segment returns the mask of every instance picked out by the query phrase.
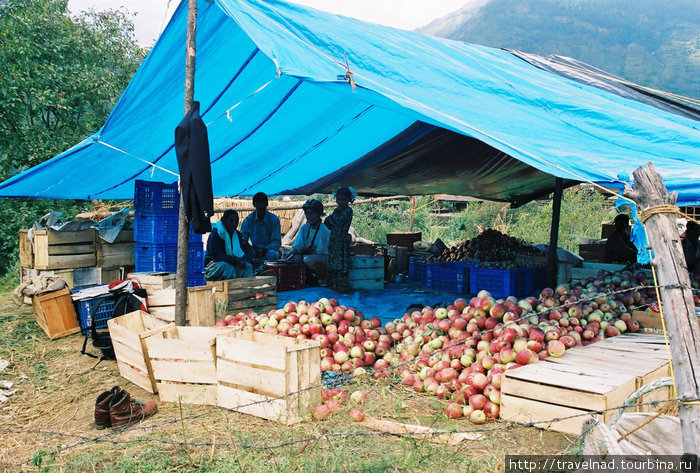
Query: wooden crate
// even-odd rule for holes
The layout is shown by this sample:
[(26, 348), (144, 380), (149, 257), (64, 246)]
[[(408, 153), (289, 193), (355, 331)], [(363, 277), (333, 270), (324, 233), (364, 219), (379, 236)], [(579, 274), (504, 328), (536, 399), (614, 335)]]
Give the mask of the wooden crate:
[(157, 388), (161, 401), (174, 402), (181, 400), (187, 403), (217, 405), (217, 374), (216, 343), (217, 335), (222, 335), (234, 329), (226, 327), (173, 327), (167, 330), (145, 337), (146, 346)]
[(255, 276), (257, 277), (236, 279), (223, 281), (225, 283), (224, 292), (228, 295), (228, 299), (226, 303), (226, 312), (236, 314), (240, 312), (247, 312), (266, 313), (277, 308), (277, 281), (275, 276)]
[(48, 336), (51, 339), (55, 339), (80, 332), (80, 327), (78, 319), (76, 315), (69, 289), (65, 288), (61, 290), (45, 294), (34, 296), (33, 301), (34, 310), (37, 323)]
[(108, 326), (113, 345), (119, 371), (121, 376), (147, 391), (153, 393), (157, 393), (157, 387), (154, 377), (147, 348), (144, 341), (147, 337), (173, 329), (175, 325), (158, 319), (143, 311), (136, 311), (108, 320)]
[(579, 244), (579, 254), (584, 260), (594, 262), (604, 262), (605, 254), (605, 243), (598, 243), (594, 244)]
[(102, 267), (97, 267), (96, 270), (97, 270), (98, 284), (108, 284), (126, 278), (128, 273), (132, 272), (134, 268), (133, 264), (128, 266), (122, 266), (106, 268)]
[[(187, 310), (186, 319), (189, 326), (200, 326), (211, 327), (215, 325), (216, 317), (215, 307), (217, 298), (227, 296), (227, 287), (225, 281), (209, 282), (205, 285), (188, 288)], [(175, 317), (175, 305), (176, 289), (172, 288), (147, 290), (149, 311), (154, 316), (166, 321), (173, 322)], [(222, 318), (226, 315), (224, 311)]]
[(395, 245), (407, 247), (411, 252), (413, 249), (413, 243), (421, 240), (422, 236), (422, 232), (391, 232), (386, 234), (387, 245)]
[[(637, 321), (644, 332), (655, 333), (663, 333), (663, 327), (661, 314), (653, 312), (634, 310), (631, 316)], [(698, 322), (700, 325), (700, 315), (698, 315)]]
[(132, 272), (128, 273), (127, 277), (133, 279), (138, 282), (140, 286), (147, 290), (155, 290), (166, 289), (175, 287), (176, 273), (156, 272)]
[(626, 266), (623, 264), (604, 263), (586, 262), (582, 262), (580, 266), (571, 268), (571, 277), (572, 283), (591, 277), (594, 277), (602, 270), (611, 272), (620, 271)]
[(218, 406), (267, 419), (281, 422), (288, 425), (301, 421), (314, 405), (320, 402), (321, 371), (320, 366), (320, 343), (312, 340), (303, 340), (250, 331), (234, 331), (218, 337), (216, 346), (218, 387)]
[(134, 233), (133, 229), (127, 229), (121, 231), (112, 243), (108, 243), (101, 238), (97, 237), (96, 242), (96, 256), (97, 266), (106, 268), (126, 266), (135, 266)]
[(34, 232), (34, 268), (43, 270), (50, 269), (60, 269), (86, 267), (94, 267), (96, 263), (96, 231), (91, 229), (73, 232), (58, 232), (51, 230), (38, 230)]
[[(502, 419), (523, 422), (540, 422), (538, 427), (575, 435), (579, 434), (590, 412), (622, 406), (629, 395), (637, 389), (653, 380), (670, 374), (666, 350), (662, 337), (642, 334), (626, 334), (606, 339), (589, 346), (570, 349), (560, 358), (549, 358), (534, 364), (507, 371), (503, 379), (500, 415)], [(596, 416), (609, 423), (617, 410), (609, 410)], [(554, 422), (550, 422), (551, 419), (578, 416)], [(660, 395), (668, 399), (668, 391)]]
[(19, 238), (18, 242), (20, 266), (27, 268), (34, 268), (34, 258), (33, 247), (32, 242), (29, 241), (27, 237), (28, 233), (28, 229), (19, 229)]
[(380, 256), (350, 256), (349, 280), (351, 290), (375, 290), (384, 288), (384, 258)]

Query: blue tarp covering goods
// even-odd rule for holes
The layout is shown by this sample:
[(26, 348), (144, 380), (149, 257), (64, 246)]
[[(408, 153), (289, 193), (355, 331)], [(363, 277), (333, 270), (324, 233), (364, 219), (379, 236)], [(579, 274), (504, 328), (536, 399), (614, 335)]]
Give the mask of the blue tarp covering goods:
[[(451, 193), (519, 203), (552, 192), (555, 177), (564, 178), (567, 185), (586, 180), (613, 186), (621, 174), (630, 175), (635, 168), (653, 162), (669, 189), (678, 192), (681, 205), (700, 205), (700, 122), (543, 70), (506, 51), (447, 40), (362, 22), (274, 0), (201, 0), (198, 5), (195, 93), (209, 134), (214, 194), (218, 196), (327, 192), (344, 183), (365, 194), (420, 194)], [(173, 133), (184, 112), (184, 84), (187, 1), (183, 1), (100, 131), (61, 155), (0, 184), (0, 197), (29, 197), (95, 199), (133, 198), (135, 179), (174, 182), (177, 170)]]

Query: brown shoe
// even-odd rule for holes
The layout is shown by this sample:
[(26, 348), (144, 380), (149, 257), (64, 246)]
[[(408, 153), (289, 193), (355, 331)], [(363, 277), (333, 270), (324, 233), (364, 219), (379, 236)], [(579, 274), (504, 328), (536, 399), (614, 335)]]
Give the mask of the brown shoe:
[(101, 393), (97, 398), (95, 406), (95, 412), (94, 416), (95, 420), (95, 427), (100, 430), (111, 426), (110, 417), (110, 403), (112, 399), (120, 390), (119, 386), (114, 386), (108, 391)]
[(111, 425), (114, 430), (124, 429), (130, 426), (140, 422), (147, 417), (153, 414), (157, 411), (157, 404), (152, 401), (143, 402), (132, 399), (127, 391), (121, 390), (113, 397), (110, 403), (110, 411)]

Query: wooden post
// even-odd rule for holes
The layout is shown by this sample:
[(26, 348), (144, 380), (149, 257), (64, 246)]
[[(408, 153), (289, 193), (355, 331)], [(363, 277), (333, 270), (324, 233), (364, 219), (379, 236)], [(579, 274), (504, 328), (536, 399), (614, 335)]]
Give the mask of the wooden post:
[(557, 255), (558, 239), (558, 234), (560, 222), (560, 217), (561, 203), (563, 191), (563, 178), (555, 177), (555, 187), (553, 195), (552, 212), (552, 217), (550, 231), (550, 238), (547, 265), (547, 282), (551, 288), (557, 287), (557, 265), (558, 259)]
[(413, 231), (415, 215), (416, 207), (416, 196), (411, 196), (410, 201), (411, 207), (410, 220), (410, 224), (409, 231), (411, 232)]
[[(175, 324), (183, 327), (186, 323), (187, 295), (189, 222), (186, 216), (182, 188), (180, 190), (179, 221), (177, 251), (178, 258), (177, 262), (175, 312)], [(192, 105), (194, 94), (195, 59), (196, 43), (196, 32), (197, 0), (188, 0), (187, 42), (186, 49), (186, 68), (184, 102), (184, 114), (186, 115)]]
[[(657, 206), (667, 206), (669, 211), (659, 207), (659, 212), (651, 214), (644, 223), (647, 231), (647, 237), (653, 251), (652, 263), (657, 271), (665, 323), (668, 331), (678, 397), (682, 400), (696, 400), (700, 398), (700, 328), (697, 322), (689, 277), (676, 224), (676, 214), (674, 208), (677, 196), (676, 192), (669, 194), (661, 178), (656, 172), (652, 164), (648, 163), (646, 168), (639, 168), (633, 172), (634, 182), (634, 190), (626, 195), (637, 203), (638, 208), (644, 218), (644, 212)], [(680, 409), (680, 418), (684, 453), (689, 454), (700, 455), (700, 406), (697, 402), (684, 404), (681, 400)]]

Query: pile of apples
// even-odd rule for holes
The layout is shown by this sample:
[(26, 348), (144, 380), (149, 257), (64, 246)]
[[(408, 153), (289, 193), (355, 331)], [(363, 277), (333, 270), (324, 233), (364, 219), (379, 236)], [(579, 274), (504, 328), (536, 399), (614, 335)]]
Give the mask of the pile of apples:
[(228, 315), (222, 320), (216, 321), (217, 325), (232, 326), (241, 330), (254, 330), (281, 336), (316, 340), (321, 344), (321, 371), (333, 371), (358, 375), (366, 373), (365, 367), (372, 367), (376, 370), (385, 370), (394, 353), (389, 351), (395, 342), (388, 334), (386, 328), (381, 326), (380, 318), (365, 319), (362, 313), (338, 303), (336, 299), (323, 298), (318, 301), (311, 303), (304, 301), (286, 303), (283, 308), (269, 311), (266, 315), (252, 312)]
[[(255, 330), (283, 336), (318, 340), (321, 345), (321, 369), (360, 375), (372, 367), (374, 378), (380, 378), (399, 372), (402, 384), (413, 391), (431, 394), (447, 401), (444, 414), (453, 419), (465, 417), (477, 425), (499, 417), (502, 380), (505, 372), (550, 357), (561, 357), (567, 348), (589, 344), (626, 331), (636, 332), (640, 326), (631, 318), (631, 310), (652, 300), (652, 289), (633, 289), (647, 284), (645, 273), (602, 273), (572, 286), (564, 285), (543, 289), (538, 297), (494, 299), (488, 291), (481, 291), (469, 301), (460, 297), (447, 307), (426, 307), (408, 313), (382, 326), (379, 318), (365, 319), (362, 313), (326, 297), (312, 303), (304, 301), (286, 303), (283, 308), (263, 314), (248, 313), (229, 316), (216, 324), (234, 326), (241, 330)], [(331, 406), (319, 407), (319, 419), (339, 407), (331, 402)]]

